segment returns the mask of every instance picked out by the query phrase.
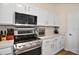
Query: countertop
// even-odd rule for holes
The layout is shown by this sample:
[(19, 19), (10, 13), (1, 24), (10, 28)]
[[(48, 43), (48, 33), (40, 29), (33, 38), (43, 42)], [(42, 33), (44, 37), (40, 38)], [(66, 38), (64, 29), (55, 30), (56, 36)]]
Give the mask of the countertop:
[(13, 46), (14, 42), (14, 40), (7, 40), (5, 41), (0, 41), (0, 49), (1, 49)]
[(43, 39), (53, 38), (61, 36), (64, 36), (64, 34), (53, 34), (55, 35), (50, 35), (49, 37), (49, 35), (41, 37), (38, 38)]

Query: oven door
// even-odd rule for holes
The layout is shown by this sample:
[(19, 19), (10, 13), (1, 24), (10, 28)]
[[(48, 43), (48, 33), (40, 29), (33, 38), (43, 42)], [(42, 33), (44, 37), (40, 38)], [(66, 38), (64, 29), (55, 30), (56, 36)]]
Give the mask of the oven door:
[(41, 47), (38, 47), (38, 48), (31, 50), (17, 55), (41, 55)]

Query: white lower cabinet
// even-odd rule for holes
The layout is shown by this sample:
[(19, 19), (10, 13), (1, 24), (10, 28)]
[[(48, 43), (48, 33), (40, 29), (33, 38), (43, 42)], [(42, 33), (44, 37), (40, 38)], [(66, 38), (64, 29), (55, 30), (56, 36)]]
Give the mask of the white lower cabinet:
[(52, 38), (43, 40), (42, 45), (42, 55), (53, 55), (57, 53), (64, 48), (64, 39), (60, 36), (58, 37)]
[(61, 50), (64, 49), (64, 38), (61, 37), (63, 36), (61, 36), (57, 37), (53, 38), (54, 49), (53, 47), (54, 51), (53, 54), (55, 54)]
[(6, 48), (0, 49), (0, 55), (12, 55), (13, 53), (13, 47), (10, 47)]
[(65, 43), (64, 41), (65, 41), (64, 37), (61, 37), (61, 42), (60, 40), (61, 43), (60, 45), (62, 50), (63, 47), (64, 49)]
[(52, 54), (51, 44), (51, 40), (47, 39), (45, 40), (43, 40), (42, 47), (42, 54), (44, 55), (48, 55)]

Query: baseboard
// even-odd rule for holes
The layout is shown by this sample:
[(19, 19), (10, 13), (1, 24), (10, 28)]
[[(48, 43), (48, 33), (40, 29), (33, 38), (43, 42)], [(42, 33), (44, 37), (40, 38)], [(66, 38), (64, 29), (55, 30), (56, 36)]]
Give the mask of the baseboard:
[(65, 48), (64, 49), (65, 51), (69, 51), (78, 55), (79, 55), (79, 53), (74, 51), (70, 51), (69, 49)]
[(65, 48), (64, 49), (64, 50), (69, 51), (69, 49)]

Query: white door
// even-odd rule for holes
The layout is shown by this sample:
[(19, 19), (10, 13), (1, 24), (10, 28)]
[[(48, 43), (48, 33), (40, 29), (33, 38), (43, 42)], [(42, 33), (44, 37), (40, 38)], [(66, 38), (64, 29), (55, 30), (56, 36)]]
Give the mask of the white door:
[(67, 25), (67, 36), (66, 45), (66, 49), (72, 52), (79, 54), (79, 44), (78, 46), (79, 42), (79, 12), (74, 12), (76, 13), (72, 13), (68, 14)]

